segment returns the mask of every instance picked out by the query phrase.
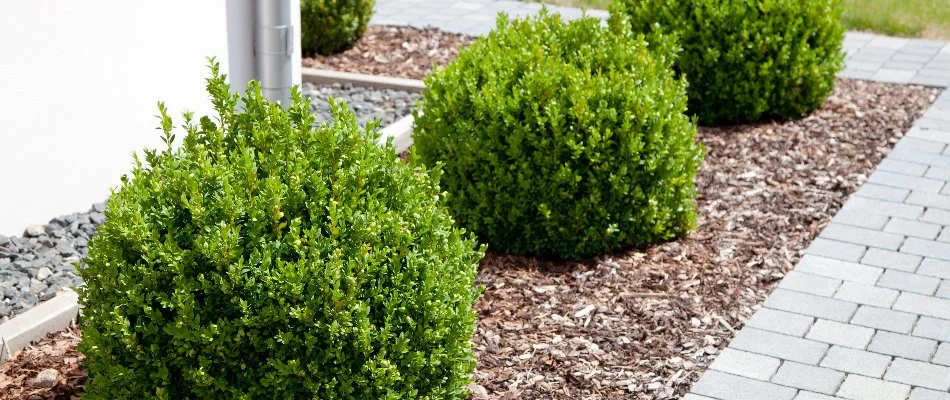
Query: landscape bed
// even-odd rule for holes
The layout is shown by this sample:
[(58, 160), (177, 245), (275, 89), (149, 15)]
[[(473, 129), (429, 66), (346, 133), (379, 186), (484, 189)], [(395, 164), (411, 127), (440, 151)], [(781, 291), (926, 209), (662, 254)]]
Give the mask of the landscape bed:
[[(757, 307), (779, 279), (797, 262), (803, 250), (937, 95), (936, 89), (839, 79), (836, 89), (820, 110), (800, 120), (700, 129), (699, 139), (709, 150), (697, 179), (699, 228), (686, 239), (576, 262), (567, 262), (489, 253), (482, 262), (477, 280), (486, 290), (475, 309), (480, 316), (474, 342), (477, 359), (475, 398), (508, 399), (664, 399), (681, 397)], [(0, 398), (68, 398), (82, 389), (85, 375), (74, 347), (80, 332), (73, 330), (46, 339), (0, 367)], [(30, 387), (29, 381), (47, 367), (60, 371), (58, 382), (51, 388)]]

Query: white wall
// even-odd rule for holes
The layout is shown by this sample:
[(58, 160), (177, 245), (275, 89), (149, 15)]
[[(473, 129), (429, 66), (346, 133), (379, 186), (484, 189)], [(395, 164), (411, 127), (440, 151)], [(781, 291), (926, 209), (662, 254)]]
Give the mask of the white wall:
[(19, 235), (27, 224), (44, 223), (55, 216), (87, 209), (92, 203), (102, 201), (119, 182), (119, 177), (132, 167), (131, 153), (159, 145), (156, 102), (161, 99), (177, 115), (186, 108), (201, 114), (210, 112), (203, 81), (208, 75), (206, 56), (217, 56), (224, 71), (229, 71), (228, 37), (227, 21), (253, 4), (246, 0), (210, 1), (165, 0), (131, 1), (110, 0), (22, 0), (0, 2), (0, 234)]

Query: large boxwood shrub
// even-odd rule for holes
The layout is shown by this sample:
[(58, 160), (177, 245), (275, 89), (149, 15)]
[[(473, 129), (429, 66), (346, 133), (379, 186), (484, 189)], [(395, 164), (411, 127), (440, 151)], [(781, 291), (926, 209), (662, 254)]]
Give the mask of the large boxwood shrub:
[(689, 83), (689, 112), (699, 116), (700, 123), (728, 123), (753, 121), (765, 118), (797, 118), (820, 106), (834, 86), (835, 75), (843, 66), (842, 45), (844, 30), (841, 20), (842, 8), (840, 0), (617, 0), (612, 12), (628, 15), (634, 32), (666, 31), (678, 34), (683, 50), (675, 65), (676, 70), (686, 76)]
[(310, 54), (328, 55), (349, 47), (356, 43), (363, 35), (373, 14), (375, 0), (300, 0), (301, 16), (301, 42), (303, 53)]
[[(81, 292), (83, 337), (80, 347), (91, 377), (84, 399), (296, 399), (464, 399), (475, 359), (470, 345), (476, 316), (471, 308), (478, 294), (473, 278), (482, 251), (468, 234), (456, 228), (441, 203), (437, 180), (419, 164), (404, 165), (391, 149), (376, 147), (377, 129), (361, 129), (345, 106), (334, 105), (335, 124), (317, 127), (297, 89), (288, 111), (263, 99), (255, 82), (240, 99), (232, 94), (216, 67), (208, 86), (217, 115), (195, 121), (187, 114), (183, 147), (147, 152), (108, 203), (107, 220), (92, 240), (82, 276), (87, 285)], [(171, 120), (162, 109), (161, 123), (167, 143), (173, 141)]]
[(566, 24), (557, 14), (542, 13), (529, 19), (511, 20), (501, 15), (493, 32), (462, 51), (457, 60), (425, 79), (427, 89), (416, 117), (414, 150), (428, 164), (442, 163), (449, 207), (459, 223), (489, 243), (490, 248), (517, 253), (579, 258), (624, 247), (671, 239), (686, 233), (695, 225), (694, 178), (705, 150), (695, 140), (697, 127), (686, 115), (686, 82), (675, 78), (670, 66), (675, 57), (676, 45), (662, 37), (634, 36), (621, 18), (612, 18), (609, 28), (589, 16)]

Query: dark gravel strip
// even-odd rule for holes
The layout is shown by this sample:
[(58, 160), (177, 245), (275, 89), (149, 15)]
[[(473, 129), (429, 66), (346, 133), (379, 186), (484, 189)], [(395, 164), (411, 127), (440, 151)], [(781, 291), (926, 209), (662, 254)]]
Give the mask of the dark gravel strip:
[[(88, 242), (104, 219), (105, 203), (97, 203), (90, 210), (54, 218), (45, 225), (30, 225), (19, 238), (0, 235), (0, 323), (33, 307), (38, 303), (53, 298), (58, 290), (82, 284), (82, 279), (77, 275), (75, 266), (87, 253)], [(355, 113), (361, 125), (379, 117), (383, 127), (410, 113), (419, 95), (395, 90), (375, 90), (344, 84), (321, 85), (303, 84), (301, 93), (312, 100), (312, 109), (319, 121), (330, 121), (328, 97), (344, 100)]]
[(364, 125), (375, 118), (379, 118), (382, 126), (388, 125), (405, 116), (410, 114), (415, 103), (421, 96), (417, 93), (411, 93), (402, 91), (386, 89), (381, 90), (358, 87), (348, 84), (314, 85), (306, 83), (302, 85), (302, 96), (311, 98), (312, 103), (311, 110), (317, 115), (317, 119), (323, 121), (331, 120), (329, 100), (330, 96), (338, 100), (345, 100), (350, 108), (354, 111), (360, 124)]

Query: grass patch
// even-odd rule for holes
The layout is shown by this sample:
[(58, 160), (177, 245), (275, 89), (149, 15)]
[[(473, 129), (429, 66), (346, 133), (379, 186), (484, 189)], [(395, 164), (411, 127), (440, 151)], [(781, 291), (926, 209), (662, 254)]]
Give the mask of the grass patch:
[(935, 39), (950, 40), (950, 4), (945, 0), (844, 0), (845, 6), (844, 22), (849, 30), (862, 30), (891, 35)]
[[(848, 30), (868, 31), (882, 34), (909, 37), (917, 37), (931, 39), (950, 40), (950, 8), (946, 0), (844, 0), (845, 7), (844, 22)], [(593, 9), (607, 9), (613, 0), (550, 0), (541, 2), (554, 5), (577, 7), (585, 7)]]

